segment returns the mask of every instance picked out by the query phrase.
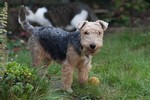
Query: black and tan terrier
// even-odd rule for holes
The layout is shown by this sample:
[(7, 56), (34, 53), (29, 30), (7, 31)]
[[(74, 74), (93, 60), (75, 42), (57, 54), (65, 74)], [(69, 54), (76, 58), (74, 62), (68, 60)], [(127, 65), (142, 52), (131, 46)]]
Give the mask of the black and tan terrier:
[(97, 20), (96, 22), (92, 22), (84, 21), (78, 24), (78, 30), (74, 32), (68, 32), (61, 29), (50, 26), (34, 27), (26, 20), (26, 10), (24, 6), (22, 6), (20, 10), (19, 17), (19, 22), (24, 30), (32, 34), (28, 42), (28, 45), (31, 52), (32, 58), (32, 62), (33, 66), (38, 67), (42, 65), (42, 63), (44, 67), (43, 70), (47, 70), (47, 66), (49, 65), (52, 60), (54, 60), (63, 66), (62, 69), (62, 79), (63, 89), (69, 92), (73, 92), (72, 88), (71, 87), (73, 80), (73, 76), (74, 68), (78, 68), (78, 78), (80, 83), (85, 83), (88, 79), (88, 73), (90, 70), (92, 66), (91, 65), (91, 61), (93, 54), (95, 54), (103, 45), (103, 35), (108, 26), (108, 23), (101, 20)]

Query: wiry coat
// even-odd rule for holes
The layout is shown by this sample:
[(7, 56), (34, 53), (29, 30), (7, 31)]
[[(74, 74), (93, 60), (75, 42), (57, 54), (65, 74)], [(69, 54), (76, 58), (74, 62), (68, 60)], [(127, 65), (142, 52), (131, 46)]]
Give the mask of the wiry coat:
[(72, 32), (67, 32), (61, 29), (53, 27), (48, 26), (38, 27), (33, 27), (26, 19), (25, 14), (26, 10), (23, 5), (20, 10), (19, 21), (23, 28), (25, 30), (32, 34), (28, 42), (28, 45), (31, 52), (33, 66), (37, 67), (42, 65), (46, 66), (44, 68), (50, 64), (51, 60), (54, 60), (61, 64), (62, 64), (62, 79), (63, 89), (69, 92), (73, 92), (71, 88), (71, 87), (73, 80), (73, 74), (75, 66), (78, 70), (78, 78), (80, 83), (84, 83), (87, 82), (88, 78), (88, 73), (91, 68), (91, 63), (92, 55), (100, 49), (103, 45), (103, 34), (106, 29), (107, 29), (108, 23), (105, 22), (101, 20), (99, 20), (95, 22), (91, 22), (85, 21), (80, 23), (78, 27), (80, 31)]
[(44, 49), (47, 52), (51, 55), (52, 59), (56, 60), (57, 61), (64, 61), (66, 58), (67, 48), (69, 44), (73, 46), (76, 52), (80, 55), (82, 50), (82, 47), (80, 42), (80, 38), (79, 34), (80, 35), (78, 31), (70, 33), (71, 32), (62, 31), (64, 30), (52, 27), (44, 26), (43, 27), (39, 27), (35, 29), (38, 31), (33, 34), (33, 35), (38, 38), (39, 41), (41, 45)]

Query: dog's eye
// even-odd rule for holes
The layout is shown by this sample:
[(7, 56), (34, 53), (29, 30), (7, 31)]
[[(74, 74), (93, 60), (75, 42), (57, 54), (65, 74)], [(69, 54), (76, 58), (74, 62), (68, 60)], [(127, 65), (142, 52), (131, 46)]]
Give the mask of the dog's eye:
[(86, 35), (89, 35), (89, 33), (87, 32), (83, 33)]

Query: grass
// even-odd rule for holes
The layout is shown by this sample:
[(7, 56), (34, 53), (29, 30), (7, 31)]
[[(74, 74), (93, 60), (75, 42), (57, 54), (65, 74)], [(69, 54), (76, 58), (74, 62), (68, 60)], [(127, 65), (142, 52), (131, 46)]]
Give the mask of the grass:
[[(77, 72), (75, 72), (74, 79), (73, 87), (74, 93), (70, 94), (56, 90), (52, 85), (51, 82), (47, 83), (42, 82), (38, 82), (38, 85), (44, 88), (45, 87), (44, 91), (41, 93), (37, 93), (34, 91), (31, 95), (30, 99), (52, 100), (60, 100), (58, 99), (67, 100), (75, 100), (73, 99), (80, 100), (126, 100), (148, 100), (150, 97), (150, 42), (150, 31), (143, 32), (139, 31), (140, 32), (131, 31), (130, 29), (124, 31), (120, 33), (118, 32), (105, 35), (104, 40), (104, 45), (103, 47), (97, 55), (93, 57), (93, 67), (89, 75), (90, 76), (95, 76), (99, 78), (101, 82), (99, 86), (90, 86), (88, 83), (83, 86), (78, 85), (77, 80)], [(28, 50), (23, 50), (18, 53), (14, 58), (17, 62), (30, 66), (31, 61)], [(55, 63), (53, 63), (49, 69), (49, 74), (53, 76), (59, 76), (59, 80), (61, 75), (60, 69), (61, 71), (61, 66), (60, 66)]]

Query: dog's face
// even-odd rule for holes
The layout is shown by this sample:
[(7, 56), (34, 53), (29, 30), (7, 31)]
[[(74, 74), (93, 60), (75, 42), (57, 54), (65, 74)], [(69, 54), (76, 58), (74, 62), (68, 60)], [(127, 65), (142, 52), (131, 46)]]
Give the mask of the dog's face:
[(97, 20), (96, 22), (90, 22), (86, 21), (79, 23), (78, 28), (80, 32), (81, 41), (81, 45), (82, 45), (84, 50), (89, 54), (93, 54), (92, 55), (96, 53), (98, 50), (99, 49), (103, 46), (103, 36), (104, 32), (107, 28), (108, 27), (108, 23), (101, 20)]

